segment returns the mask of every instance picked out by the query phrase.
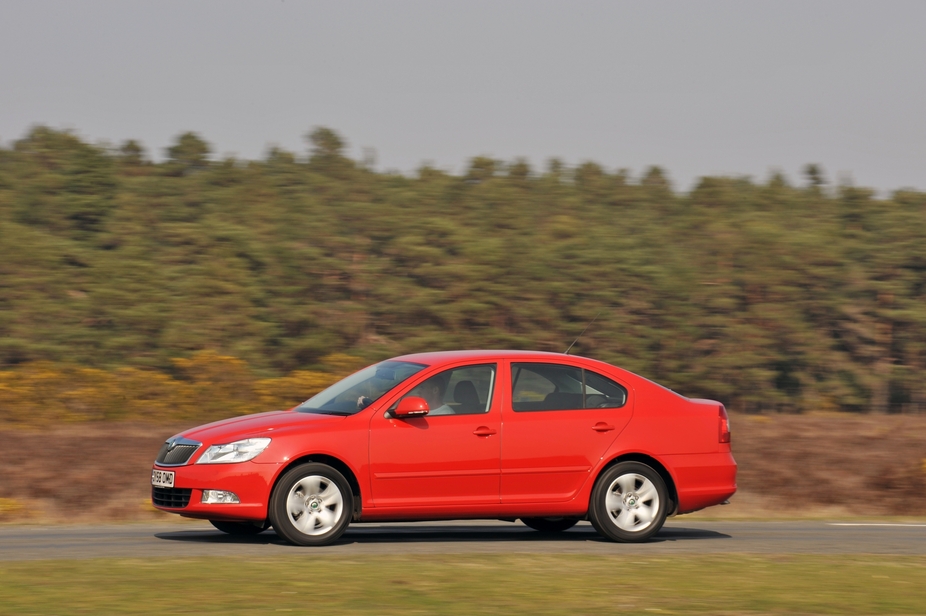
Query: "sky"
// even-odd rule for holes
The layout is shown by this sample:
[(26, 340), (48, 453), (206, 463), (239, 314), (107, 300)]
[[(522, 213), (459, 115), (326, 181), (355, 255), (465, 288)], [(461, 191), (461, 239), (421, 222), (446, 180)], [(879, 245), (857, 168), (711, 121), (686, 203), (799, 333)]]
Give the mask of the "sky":
[(347, 154), (358, 160), (375, 153), (375, 169), (411, 174), (425, 164), (460, 174), (475, 155), (508, 161), (524, 156), (538, 172), (555, 156), (572, 166), (591, 160), (611, 171), (624, 168), (637, 178), (651, 165), (663, 166), (678, 191), (688, 191), (705, 175), (748, 176), (759, 182), (780, 171), (793, 185), (805, 182), (801, 170), (807, 163), (821, 164), (830, 183), (872, 187), (884, 195), (904, 187), (926, 188), (926, 0), (582, 1), (399, 1), (69, 0), (0, 1), (0, 144), (7, 148), (37, 124), (72, 130), (87, 141), (118, 145), (128, 139), (138, 139), (156, 161), (182, 132), (194, 131), (211, 144), (215, 158), (260, 159), (274, 146), (305, 155), (308, 147), (304, 137), (315, 125), (332, 128), (348, 142)]

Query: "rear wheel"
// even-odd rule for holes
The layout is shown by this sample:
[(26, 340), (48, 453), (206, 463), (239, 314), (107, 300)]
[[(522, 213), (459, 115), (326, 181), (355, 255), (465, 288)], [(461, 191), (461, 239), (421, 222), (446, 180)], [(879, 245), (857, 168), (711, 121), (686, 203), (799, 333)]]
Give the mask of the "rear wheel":
[(529, 527), (540, 532), (551, 533), (564, 531), (576, 525), (579, 519), (575, 518), (555, 517), (546, 517), (544, 518), (521, 518), (522, 522)]
[(270, 527), (268, 522), (234, 522), (214, 520), (209, 521), (216, 529), (233, 536), (249, 536), (258, 534)]
[(353, 509), (353, 496), (347, 481), (336, 469), (320, 463), (308, 463), (296, 467), (284, 474), (275, 487), (270, 504), (270, 518), (276, 533), (295, 545), (314, 546), (327, 545), (337, 540), (349, 524)]
[(665, 483), (657, 471), (645, 464), (637, 462), (622, 462), (608, 469), (600, 476), (593, 489), (589, 510), (589, 519), (599, 533), (612, 540), (622, 542), (640, 542), (646, 540), (659, 531), (665, 522), (669, 500)]

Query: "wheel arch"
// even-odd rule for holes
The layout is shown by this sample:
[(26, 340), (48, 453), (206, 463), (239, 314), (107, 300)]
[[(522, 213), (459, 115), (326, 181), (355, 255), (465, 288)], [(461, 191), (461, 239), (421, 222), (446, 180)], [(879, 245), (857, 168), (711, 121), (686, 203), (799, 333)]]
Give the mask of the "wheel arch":
[(342, 474), (349, 483), (353, 497), (353, 504), (352, 521), (357, 521), (360, 517), (362, 509), (362, 499), (360, 485), (355, 473), (342, 459), (326, 454), (307, 454), (291, 460), (278, 472), (270, 491), (271, 496), (281, 478), (291, 469), (299, 465), (307, 463), (319, 463), (328, 465)]
[(678, 509), (679, 500), (678, 493), (675, 481), (668, 469), (657, 459), (646, 454), (633, 452), (622, 454), (611, 460), (601, 468), (596, 476), (592, 486), (594, 486), (600, 476), (610, 468), (622, 462), (637, 462), (645, 464), (649, 466), (659, 473), (664, 482), (669, 493), (669, 497), (671, 501), (671, 506), (668, 511), (668, 516), (674, 516)]

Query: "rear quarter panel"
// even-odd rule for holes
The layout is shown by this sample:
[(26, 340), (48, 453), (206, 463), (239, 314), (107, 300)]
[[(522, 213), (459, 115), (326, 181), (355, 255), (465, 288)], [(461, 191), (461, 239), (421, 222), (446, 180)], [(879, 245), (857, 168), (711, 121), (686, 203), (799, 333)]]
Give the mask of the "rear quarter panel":
[[(719, 411), (722, 405), (717, 401), (688, 399), (647, 380), (637, 377), (634, 383), (636, 399), (633, 417), (603, 458), (596, 474), (616, 459), (624, 455), (641, 454), (653, 458), (665, 468), (672, 478), (678, 497), (678, 513), (685, 513), (723, 502), (735, 492), (736, 464), (732, 457), (729, 443), (719, 443)], [(592, 486), (588, 485), (589, 497)]]

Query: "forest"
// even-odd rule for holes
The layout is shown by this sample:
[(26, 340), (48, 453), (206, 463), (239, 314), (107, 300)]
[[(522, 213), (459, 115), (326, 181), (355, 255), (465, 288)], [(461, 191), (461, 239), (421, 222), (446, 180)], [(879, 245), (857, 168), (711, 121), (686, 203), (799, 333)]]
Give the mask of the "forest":
[(262, 160), (219, 159), (197, 133), (180, 134), (159, 163), (135, 140), (116, 146), (88, 143), (73, 133), (40, 126), (0, 151), (0, 423), (139, 417), (213, 417), (285, 407), (308, 397), (331, 381), (367, 363), (408, 352), (461, 348), (519, 348), (562, 352), (588, 327), (569, 352), (616, 364), (689, 396), (714, 398), (739, 413), (833, 412), (926, 413), (926, 192), (899, 190), (883, 199), (867, 188), (831, 184), (818, 165), (808, 165), (797, 186), (777, 173), (762, 181), (738, 177), (705, 177), (687, 194), (673, 189), (667, 172), (654, 166), (636, 176), (626, 170), (610, 171), (591, 161), (571, 167), (555, 159), (539, 170), (520, 159), (506, 162), (476, 155), (461, 175), (424, 165), (413, 174), (379, 171), (346, 155), (345, 139), (329, 128), (314, 128), (302, 153), (272, 148)]

